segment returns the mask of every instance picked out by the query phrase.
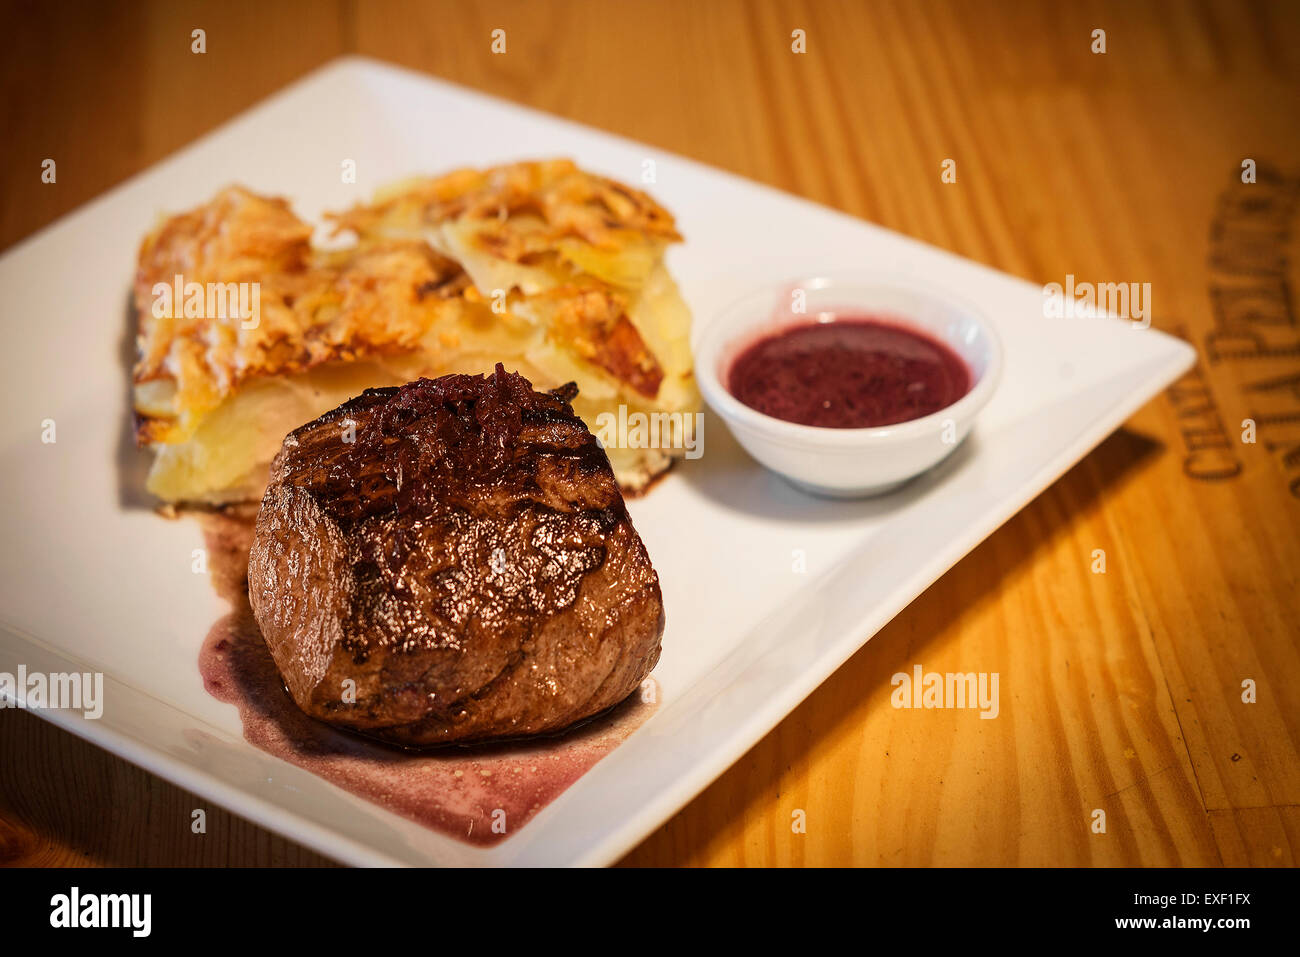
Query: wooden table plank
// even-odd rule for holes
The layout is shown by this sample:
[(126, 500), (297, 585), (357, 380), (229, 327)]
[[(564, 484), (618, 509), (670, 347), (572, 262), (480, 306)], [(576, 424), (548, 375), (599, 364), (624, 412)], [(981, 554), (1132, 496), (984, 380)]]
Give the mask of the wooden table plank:
[[(1150, 281), (1156, 327), (1188, 337), (1203, 355), (1197, 371), (1152, 404), (925, 593), (711, 787), (627, 857), (627, 864), (1294, 864), (1300, 818), (1300, 337), (1293, 308), (1295, 228), (1300, 197), (1300, 11), (1289, 3), (1101, 3), (1083, 4), (772, 2), (340, 3), (151, 3), (112, 13), (99, 6), (6, 5), (5, 126), (0, 242), (6, 246), (339, 52), (358, 50), (563, 115), (790, 190), (1034, 281)], [(185, 837), (194, 798), (25, 715), (0, 719), (0, 747), (25, 773), (0, 773), (0, 859), (21, 862), (312, 863), (320, 859), (213, 807), (202, 842)], [(893, 710), (889, 677), (920, 662), (929, 671), (998, 671), (1002, 715), (987, 722), (968, 712)], [(58, 187), (39, 186), (40, 158), (60, 156)], [(193, 26), (209, 29), (207, 58), (187, 53)], [(1242, 159), (1259, 163), (1259, 183), (1241, 183)], [(507, 54), (491, 54), (490, 32), (507, 30)], [(1258, 443), (1240, 441), (1244, 418), (1257, 419)], [(793, 29), (807, 31), (807, 54), (790, 52)], [(1107, 53), (1090, 52), (1093, 29), (1106, 29)], [(941, 182), (940, 163), (956, 159), (957, 183)], [(113, 829), (85, 811), (112, 805)], [(1257, 682), (1257, 703), (1241, 701), (1244, 679)], [(1094, 549), (1106, 550), (1106, 573), (1092, 572)], [(1095, 809), (1106, 811), (1106, 834), (1090, 829)], [(806, 815), (807, 833), (791, 831), (794, 812)]]

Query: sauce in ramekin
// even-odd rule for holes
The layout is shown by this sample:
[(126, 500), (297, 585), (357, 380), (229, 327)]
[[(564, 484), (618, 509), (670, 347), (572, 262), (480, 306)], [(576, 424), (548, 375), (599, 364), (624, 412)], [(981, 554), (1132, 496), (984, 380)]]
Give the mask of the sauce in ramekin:
[(948, 346), (923, 333), (892, 322), (864, 315), (836, 315), (832, 321), (815, 321), (789, 326), (749, 344), (733, 361), (726, 377), (726, 388), (740, 402), (766, 415), (801, 425), (849, 429), (891, 425), (930, 415), (956, 402), (972, 389), (973, 377), (965, 361)]

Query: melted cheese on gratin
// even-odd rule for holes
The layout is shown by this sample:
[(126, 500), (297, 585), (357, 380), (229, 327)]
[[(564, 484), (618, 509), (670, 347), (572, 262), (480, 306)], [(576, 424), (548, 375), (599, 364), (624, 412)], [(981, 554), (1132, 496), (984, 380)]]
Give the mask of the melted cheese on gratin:
[[(311, 229), (283, 202), (231, 186), (202, 207), (166, 220), (142, 243), (135, 290), (139, 327), (135, 388), (138, 439), (158, 452), (147, 487), (165, 501), (215, 503), (256, 500), (265, 486), (269, 463), (288, 432), (366, 389), (455, 372), (489, 372), (499, 360), (543, 390), (576, 381), (575, 411), (593, 428), (601, 413), (693, 413), (701, 406), (691, 373), (690, 315), (662, 261), (666, 244), (678, 238), (670, 216), (644, 195), (557, 160), (410, 182), (391, 189), (375, 203), (335, 217), (338, 228), (354, 233), (354, 245), (330, 252), (311, 245)], [(258, 283), (260, 312), (256, 324), (238, 316), (192, 315), (157, 309), (158, 287), (178, 278), (187, 283)], [(682, 449), (606, 448), (621, 485), (636, 491), (669, 465)]]

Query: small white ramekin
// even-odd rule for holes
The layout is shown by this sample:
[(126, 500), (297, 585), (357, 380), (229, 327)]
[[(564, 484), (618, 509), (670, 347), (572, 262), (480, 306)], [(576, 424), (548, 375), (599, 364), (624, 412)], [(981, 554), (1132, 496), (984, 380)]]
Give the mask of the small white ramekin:
[[(858, 273), (819, 276), (768, 287), (732, 303), (703, 330), (695, 348), (695, 375), (708, 406), (724, 419), (742, 446), (759, 462), (809, 492), (836, 497), (861, 497), (885, 493), (932, 467), (953, 452), (970, 431), (974, 418), (990, 399), (1002, 375), (1002, 346), (990, 322), (972, 305), (912, 278)], [(969, 365), (974, 382), (971, 390), (955, 403), (928, 416), (884, 427), (850, 429), (805, 426), (774, 418), (741, 403), (725, 387), (731, 363), (751, 343), (786, 326), (831, 318), (835, 314), (862, 314), (917, 329), (948, 345)], [(803, 292), (803, 313), (793, 313), (797, 290)]]

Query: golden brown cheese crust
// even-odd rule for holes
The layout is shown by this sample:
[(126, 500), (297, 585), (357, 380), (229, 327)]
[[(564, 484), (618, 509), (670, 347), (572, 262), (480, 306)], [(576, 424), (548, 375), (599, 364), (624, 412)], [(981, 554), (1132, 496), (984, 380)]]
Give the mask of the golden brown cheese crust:
[[(436, 177), (414, 179), (401, 184), (401, 191), (385, 200), (333, 217), (340, 229), (350, 229), (361, 235), (375, 232), (386, 221), (396, 218), (411, 226), (457, 220), (483, 221), (488, 227), (479, 240), (499, 258), (522, 263), (535, 256), (556, 251), (564, 239), (578, 239), (598, 248), (613, 249), (630, 242), (654, 239), (666, 242), (681, 241), (671, 214), (643, 192), (615, 181), (582, 171), (571, 160), (560, 160), (515, 163), (485, 170), (464, 169)], [(519, 227), (520, 216), (540, 219), (545, 228), (524, 230)]]
[[(171, 383), (173, 417), (141, 410), (136, 435), (141, 442), (183, 441), (200, 418), (251, 377), (299, 373), (327, 362), (401, 353), (416, 349), (434, 321), (455, 304), (466, 283), (458, 265), (419, 241), (386, 241), (335, 253), (315, 251), (310, 244), (312, 228), (297, 218), (283, 200), (260, 197), (240, 187), (229, 187), (204, 206), (168, 220), (142, 244), (134, 288), (139, 319), (137, 364), (133, 376), (137, 386), (165, 379)], [(173, 287), (177, 276), (185, 283), (259, 283), (259, 314), (255, 327), (239, 315), (186, 317), (183, 302), (171, 302), (171, 317), (155, 312), (156, 284)]]
[[(312, 247), (312, 227), (297, 217), (283, 199), (263, 197), (234, 185), (205, 205), (167, 220), (142, 243), (135, 286), (138, 315), (137, 440), (142, 443), (185, 441), (205, 416), (250, 378), (298, 373), (328, 362), (400, 355), (428, 347), (427, 335), (435, 323), (459, 309), (488, 307), (459, 264), (417, 237), (422, 227), (452, 218), (473, 223), (475, 242), (495, 256), (517, 263), (570, 263), (582, 250), (658, 252), (664, 243), (680, 240), (672, 216), (643, 192), (582, 171), (568, 160), (516, 164), (408, 182), (393, 198), (334, 217), (338, 228), (356, 231), (359, 245), (337, 253)], [(656, 397), (664, 375), (660, 362), (628, 317), (628, 291), (570, 267), (561, 281), (529, 298), (529, 313), (544, 322), (550, 340), (651, 400)], [(260, 317), (252, 329), (239, 315), (186, 317), (182, 302), (172, 302), (172, 316), (155, 314), (157, 284), (172, 286), (179, 275), (184, 283), (259, 283)]]
[[(567, 159), (518, 163), (484, 170), (464, 169), (440, 176), (408, 180), (394, 187), (386, 198), (333, 216), (337, 232), (348, 230), (363, 238), (423, 235), (449, 223), (459, 226), (477, 254), (550, 272), (549, 288), (530, 289), (527, 310), (549, 326), (551, 338), (648, 399), (656, 398), (664, 376), (662, 365), (629, 317), (630, 298), (638, 294), (637, 284), (668, 243), (682, 240), (671, 214), (642, 191), (584, 171)], [(591, 276), (588, 266), (617, 264), (622, 256), (634, 265), (606, 270), (607, 275)], [(475, 266), (461, 262), (473, 275)], [(610, 271), (623, 281), (612, 281)]]
[(657, 395), (664, 374), (658, 360), (627, 317), (626, 298), (601, 285), (573, 283), (540, 293), (535, 298), (534, 310), (547, 316), (551, 338), (566, 343), (584, 359), (598, 366), (642, 395), (652, 399)]

